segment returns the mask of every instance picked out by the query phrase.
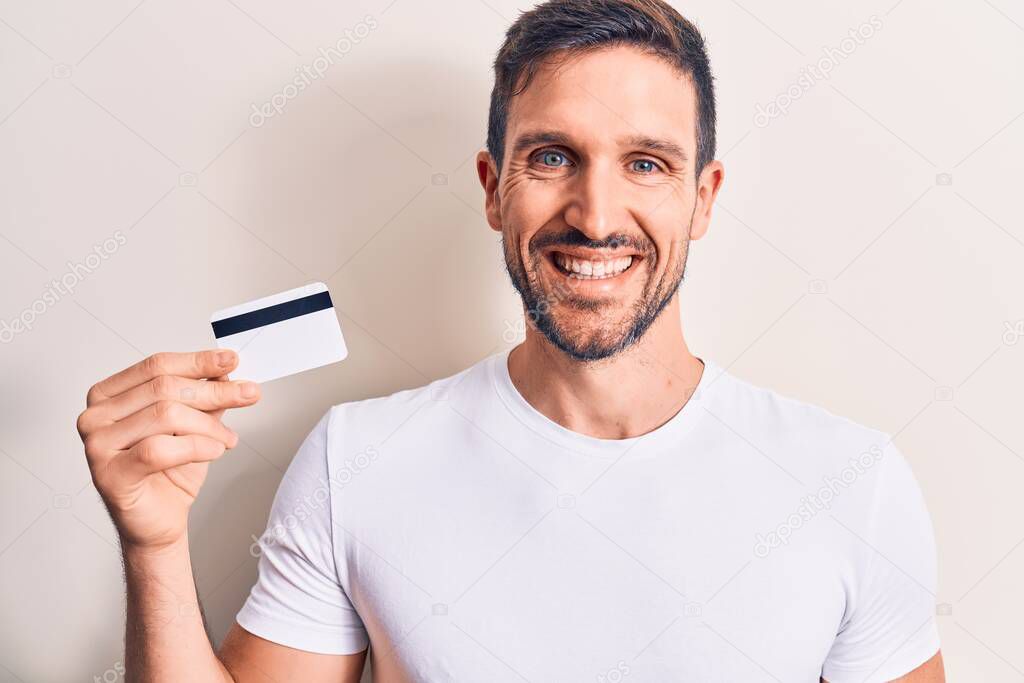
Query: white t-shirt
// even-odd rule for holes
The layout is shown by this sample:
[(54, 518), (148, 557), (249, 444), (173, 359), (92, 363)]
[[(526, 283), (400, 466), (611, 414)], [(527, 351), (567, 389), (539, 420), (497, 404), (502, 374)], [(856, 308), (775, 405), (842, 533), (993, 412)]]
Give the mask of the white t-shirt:
[(257, 636), (294, 648), (320, 653), (355, 654), (370, 645), (374, 672), (384, 680), (427, 682), (598, 681), (802, 682), (865, 683), (895, 679), (929, 659), (940, 647), (935, 621), (936, 557), (930, 520), (912, 471), (887, 434), (740, 380), (707, 359), (696, 393), (666, 424), (640, 437), (612, 441), (578, 434), (551, 421), (525, 401), (510, 380), (504, 351), (448, 378), (386, 397), (340, 404), (329, 409), (304, 441), (280, 485), (260, 547), (259, 579), (236, 619)]

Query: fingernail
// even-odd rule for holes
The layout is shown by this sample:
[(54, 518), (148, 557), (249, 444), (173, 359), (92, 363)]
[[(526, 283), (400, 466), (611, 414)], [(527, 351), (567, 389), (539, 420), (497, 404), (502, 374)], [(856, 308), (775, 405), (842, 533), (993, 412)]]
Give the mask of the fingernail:
[(224, 368), (228, 367), (232, 364), (234, 357), (234, 352), (228, 350), (224, 350), (217, 353), (217, 361), (220, 367)]
[(258, 394), (258, 388), (256, 384), (252, 382), (243, 382), (240, 386), (240, 393), (243, 398), (255, 398)]

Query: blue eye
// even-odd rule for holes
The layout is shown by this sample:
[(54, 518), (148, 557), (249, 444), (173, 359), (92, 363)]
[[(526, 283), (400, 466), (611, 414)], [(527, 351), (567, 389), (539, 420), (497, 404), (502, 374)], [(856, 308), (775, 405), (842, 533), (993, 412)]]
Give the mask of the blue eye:
[[(652, 161), (648, 159), (638, 159), (633, 162), (634, 166), (634, 170), (637, 170), (642, 173), (647, 174), (658, 170), (657, 165)], [(650, 167), (647, 169), (640, 169), (636, 167), (636, 164), (646, 164)]]
[(559, 159), (563, 160), (566, 158), (564, 154), (556, 151), (547, 151), (542, 153), (541, 158), (543, 163), (548, 166), (558, 167), (564, 165), (558, 162)]

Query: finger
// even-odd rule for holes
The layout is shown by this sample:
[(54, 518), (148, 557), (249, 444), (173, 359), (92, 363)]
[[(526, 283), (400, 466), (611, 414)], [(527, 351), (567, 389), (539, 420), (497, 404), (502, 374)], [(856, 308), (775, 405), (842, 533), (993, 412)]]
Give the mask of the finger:
[(238, 436), (218, 419), (204, 412), (175, 401), (159, 401), (115, 423), (99, 429), (90, 438), (95, 451), (108, 453), (129, 449), (143, 439), (158, 434), (178, 435), (187, 434), (196, 434), (205, 436), (218, 440), (231, 449), (237, 444)]
[(137, 412), (158, 401), (165, 400), (177, 401), (202, 411), (206, 411), (251, 405), (260, 399), (259, 385), (246, 381), (235, 382), (198, 380), (168, 375), (160, 375), (115, 397), (88, 408), (85, 424), (87, 430), (111, 424)]
[[(225, 412), (224, 408), (209, 411), (210, 415), (218, 419), (222, 418)], [(230, 375), (226, 374), (219, 377), (212, 378), (208, 381), (220, 382), (229, 381), (229, 376)]]
[(172, 375), (198, 379), (224, 375), (237, 364), (237, 354), (233, 351), (225, 349), (210, 349), (205, 351), (180, 353), (172, 352), (163, 352), (154, 354), (139, 362), (103, 380), (90, 388), (87, 397), (88, 406), (111, 398), (161, 375)]
[(190, 434), (175, 436), (164, 434), (158, 434), (146, 438), (138, 443), (115, 459), (119, 466), (124, 467), (126, 472), (140, 478), (178, 466), (191, 463), (208, 462), (218, 459), (226, 450), (225, 444), (219, 440), (196, 434)]

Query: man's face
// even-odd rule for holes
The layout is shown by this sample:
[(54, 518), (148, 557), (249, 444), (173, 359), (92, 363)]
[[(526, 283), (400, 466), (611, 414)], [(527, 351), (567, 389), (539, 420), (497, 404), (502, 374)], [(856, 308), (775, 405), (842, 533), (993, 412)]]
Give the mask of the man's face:
[(524, 303), (528, 319), (557, 347), (576, 360), (598, 360), (612, 356), (636, 342), (672, 300), (683, 277), (689, 240), (699, 238), (707, 228), (711, 202), (721, 180), (721, 164), (709, 164), (699, 183), (695, 177), (696, 141), (696, 94), (689, 80), (662, 60), (625, 46), (592, 52), (570, 60), (553, 61), (538, 71), (528, 88), (511, 100), (502, 171), (498, 180), (485, 151), (478, 158), (478, 171), (487, 192), (488, 220), (493, 228), (501, 231), (507, 270)]

